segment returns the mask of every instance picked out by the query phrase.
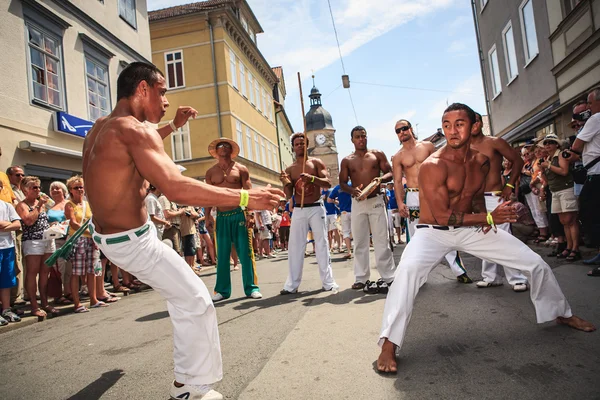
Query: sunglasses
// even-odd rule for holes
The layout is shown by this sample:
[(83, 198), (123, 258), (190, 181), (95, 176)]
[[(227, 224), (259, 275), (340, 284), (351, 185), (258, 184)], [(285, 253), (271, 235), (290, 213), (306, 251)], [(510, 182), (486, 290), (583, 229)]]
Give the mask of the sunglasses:
[(401, 126), (403, 127), (396, 128), (395, 131), (398, 135), (401, 132), (409, 131), (408, 130), (412, 127), (408, 126)]
[(19, 177), (23, 177), (26, 175), (22, 174), (15, 174), (15, 176)]
[(545, 141), (544, 140), (543, 145), (547, 145), (554, 144), (558, 145), (558, 143), (554, 141)]
[(217, 150), (219, 148), (227, 147), (225, 148), (232, 148), (232, 146), (228, 143), (221, 143), (216, 146)]
[(85, 188), (82, 186), (76, 186), (71, 189), (78, 190), (82, 190)]
[(34, 186), (30, 187), (30, 189), (35, 190), (41, 190), (41, 186)]

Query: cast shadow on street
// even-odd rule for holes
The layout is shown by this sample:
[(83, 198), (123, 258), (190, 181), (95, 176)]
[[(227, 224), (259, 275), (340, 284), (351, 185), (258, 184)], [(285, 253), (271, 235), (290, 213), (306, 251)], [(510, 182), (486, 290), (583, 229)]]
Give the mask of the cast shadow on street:
[[(241, 303), (232, 308), (236, 310), (243, 310), (256, 308), (259, 309), (264, 309), (281, 305), (297, 301), (303, 298), (315, 295), (322, 292), (321, 288), (316, 290), (299, 292), (297, 294), (281, 295), (277, 295), (272, 297), (266, 298), (259, 300), (252, 300), (244, 298), (236, 299), (233, 301), (246, 300), (250, 300)], [(220, 302), (215, 305), (216, 307), (224, 302)]]
[(100, 399), (104, 394), (108, 390), (117, 383), (120, 378), (124, 376), (124, 371), (120, 369), (116, 369), (104, 373), (97, 379), (91, 383), (74, 395), (68, 398), (67, 400), (93, 400)]
[(373, 295), (364, 293), (362, 290), (355, 290), (348, 288), (335, 294), (332, 293), (326, 296), (309, 299), (303, 299), (304, 306), (316, 306), (324, 304), (342, 305), (351, 303), (362, 304), (370, 303), (385, 298), (381, 295)]
[(144, 322), (153, 321), (169, 317), (168, 311), (159, 311), (161, 312), (157, 312), (140, 317), (135, 320), (137, 322)]

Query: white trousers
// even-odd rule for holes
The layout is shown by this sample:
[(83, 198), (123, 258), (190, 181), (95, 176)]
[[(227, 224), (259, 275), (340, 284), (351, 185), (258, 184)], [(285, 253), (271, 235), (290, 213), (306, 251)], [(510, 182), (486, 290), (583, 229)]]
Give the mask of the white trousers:
[[(483, 281), (493, 283), (502, 283), (502, 277), (498, 275), (500, 266), (496, 263), (487, 261), (484, 259), (482, 263), (482, 275)], [(527, 279), (523, 274), (518, 271), (508, 267), (504, 267), (505, 276), (509, 284), (514, 286), (516, 284), (523, 283), (527, 283)], [(498, 206), (504, 202), (499, 195), (489, 192), (485, 192), (485, 198), (486, 208), (488, 212), (493, 212)], [(497, 225), (497, 229), (505, 231), (512, 235), (510, 223), (506, 223)], [(512, 251), (512, 249), (508, 248), (504, 251)]]
[(354, 253), (354, 266), (355, 282), (360, 282), (365, 283), (370, 277), (369, 250), (370, 238), (369, 232), (372, 236), (373, 244), (375, 251), (376, 266), (381, 277), (388, 283), (392, 282), (395, 268), (393, 256), (389, 241), (389, 235), (386, 209), (383, 198), (380, 194), (372, 198), (359, 201), (352, 199), (351, 226), (352, 230)]
[(394, 224), (394, 220), (393, 213), (391, 209), (386, 209), (387, 215), (388, 229), (390, 237), (394, 238), (395, 233)]
[(316, 256), (323, 288), (327, 290), (338, 287), (333, 277), (328, 242), (326, 212), (322, 203), (317, 206), (300, 208), (301, 207), (294, 207), (291, 224), (288, 251), (288, 258), (289, 274), (284, 286), (284, 290), (291, 291), (297, 290), (302, 280), (303, 265), (305, 256), (306, 243), (309, 227), (312, 231), (314, 240)]
[[(132, 274), (161, 294), (167, 301), (167, 306), (173, 326), (175, 379), (180, 383), (197, 385), (213, 383), (222, 379), (222, 361), (216, 312), (210, 294), (202, 280), (197, 277), (185, 261), (173, 250), (159, 240), (153, 223), (147, 222), (148, 230), (138, 237), (135, 232), (144, 227), (114, 234), (103, 235), (98, 233), (93, 233), (94, 241), (110, 261)], [(115, 244), (107, 244), (106, 239), (128, 236), (130, 240)], [(95, 231), (94, 226), (90, 223), (91, 228)]]
[(538, 228), (548, 228), (548, 223), (545, 204), (540, 201), (538, 196), (537, 196), (532, 192), (524, 196), (530, 209), (533, 218)]
[(384, 337), (401, 348), (412, 312), (415, 298), (420, 288), (427, 280), (428, 275), (449, 251), (454, 250), (467, 252), (479, 258), (521, 270), (527, 275), (531, 283), (530, 296), (534, 306), (538, 323), (551, 321), (560, 316), (568, 318), (572, 316), (570, 307), (562, 292), (552, 271), (542, 258), (509, 233), (499, 230), (495, 233), (491, 231), (485, 234), (480, 230), (472, 227), (452, 228), (446, 231), (429, 228), (420, 228), (404, 251), (395, 275), (394, 283), (391, 287), (386, 299), (379, 344), (383, 345)]
[[(459, 276), (466, 273), (462, 259), (457, 251), (452, 251), (446, 254), (445, 258), (455, 276)], [(420, 211), (419, 192), (406, 192), (406, 203), (409, 210)], [(416, 227), (419, 223), (419, 218), (407, 218), (408, 228), (407, 243), (409, 243), (416, 231)]]

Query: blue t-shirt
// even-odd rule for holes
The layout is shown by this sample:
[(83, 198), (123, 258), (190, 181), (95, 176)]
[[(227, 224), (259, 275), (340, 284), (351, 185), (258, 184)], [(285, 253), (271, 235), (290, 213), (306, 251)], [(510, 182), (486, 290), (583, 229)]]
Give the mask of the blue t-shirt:
[(388, 199), (388, 209), (394, 210), (392, 209), (398, 209), (398, 205), (395, 196), (395, 190), (393, 189), (387, 191)]
[(326, 200), (329, 195), (331, 191), (331, 189), (329, 190), (323, 190), (322, 193), (325, 197), (324, 205), (326, 210), (326, 215), (334, 215), (339, 214), (339, 211), (335, 203), (330, 203)]
[(329, 194), (329, 198), (334, 199), (338, 199), (339, 204), (339, 208), (341, 212), (351, 212), (351, 208), (352, 200), (351, 195), (341, 190), (339, 185), (336, 185)]

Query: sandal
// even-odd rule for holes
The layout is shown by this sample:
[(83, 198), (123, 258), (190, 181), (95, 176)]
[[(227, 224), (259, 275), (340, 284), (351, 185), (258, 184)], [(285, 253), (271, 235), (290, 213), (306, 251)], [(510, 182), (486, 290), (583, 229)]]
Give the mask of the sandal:
[(93, 305), (90, 306), (90, 308), (99, 308), (108, 307), (109, 305), (102, 301), (99, 301)]
[(130, 282), (129, 284), (125, 284), (124, 286), (128, 288), (137, 292), (139, 292), (141, 289), (141, 287), (135, 284)]
[(78, 308), (74, 309), (74, 313), (86, 313), (90, 311), (90, 310), (85, 307), (84, 305), (80, 305)]
[(43, 310), (38, 308), (34, 312), (32, 309), (31, 314), (33, 316), (35, 316), (43, 318), (47, 316), (46, 312)]
[(600, 277), (600, 267), (597, 267), (587, 273), (588, 276), (596, 277)]
[(563, 250), (562, 252), (557, 254), (556, 257), (559, 259), (567, 258), (571, 253), (571, 250), (567, 248), (568, 249)]
[(114, 286), (114, 291), (117, 292), (125, 293), (130, 291), (130, 290), (127, 286), (123, 285), (117, 285), (119, 286)]
[(575, 251), (571, 251), (569, 255), (564, 259), (567, 261), (577, 261), (581, 259), (581, 256), (580, 251), (576, 250), (578, 251), (573, 250)]
[(120, 299), (116, 296), (109, 296), (104, 298), (98, 297), (97, 299), (102, 302), (107, 303), (113, 303), (118, 301)]
[(60, 298), (54, 300), (54, 303), (57, 305), (69, 305), (74, 303), (65, 296), (61, 296)]
[(534, 241), (535, 244), (542, 244), (548, 240), (550, 238), (547, 236), (539, 235)]
[(365, 287), (365, 283), (360, 282), (356, 282), (350, 287), (355, 290), (360, 290), (364, 288)]
[(44, 307), (43, 306), (44, 311), (54, 316), (58, 315), (59, 313), (59, 311), (55, 308), (49, 305), (48, 305)]

